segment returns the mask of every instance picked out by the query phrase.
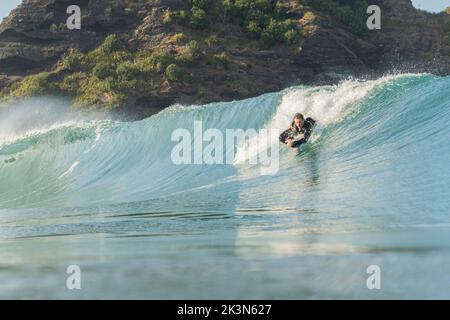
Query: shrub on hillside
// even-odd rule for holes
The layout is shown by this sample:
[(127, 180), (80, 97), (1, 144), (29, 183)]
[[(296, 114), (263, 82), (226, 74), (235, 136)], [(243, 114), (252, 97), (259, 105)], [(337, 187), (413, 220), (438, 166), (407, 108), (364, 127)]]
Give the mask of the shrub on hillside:
[(178, 65), (174, 64), (170, 64), (166, 69), (165, 74), (167, 78), (169, 81), (174, 82), (182, 80), (182, 78), (183, 74), (181, 69)]
[(84, 54), (82, 54), (79, 50), (75, 49), (70, 49), (67, 53), (63, 58), (61, 62), (62, 67), (71, 71), (79, 70), (81, 67), (85, 58)]
[(49, 79), (51, 73), (45, 72), (37, 74), (26, 77), (21, 81), (13, 85), (10, 92), (9, 96), (12, 98), (21, 97), (28, 97), (36, 95), (42, 95), (51, 92), (54, 88)]
[(362, 34), (367, 31), (366, 20), (367, 16), (366, 11), (368, 4), (366, 0), (305, 0), (305, 3), (315, 9), (329, 14), (334, 17), (349, 28), (353, 32), (356, 34)]

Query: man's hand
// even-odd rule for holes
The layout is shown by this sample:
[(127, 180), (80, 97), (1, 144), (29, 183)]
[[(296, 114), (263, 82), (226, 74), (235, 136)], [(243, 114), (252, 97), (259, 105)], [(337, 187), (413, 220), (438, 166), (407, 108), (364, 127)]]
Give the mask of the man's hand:
[(288, 138), (285, 143), (290, 147), (292, 147), (293, 143), (294, 143), (294, 139), (290, 138)]

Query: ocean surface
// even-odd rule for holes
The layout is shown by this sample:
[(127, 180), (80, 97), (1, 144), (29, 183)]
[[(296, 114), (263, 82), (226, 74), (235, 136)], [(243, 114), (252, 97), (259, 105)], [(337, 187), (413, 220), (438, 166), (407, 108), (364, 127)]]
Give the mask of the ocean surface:
[[(348, 80), (336, 86), (296, 87), (242, 101), (195, 106), (173, 106), (150, 118), (135, 122), (121, 122), (69, 111), (62, 101), (37, 98), (0, 111), (0, 298), (102, 299), (111, 298), (216, 299), (319, 299), (450, 298), (450, 79), (423, 74), (386, 76), (374, 81)], [(201, 121), (205, 129), (285, 129), (296, 111), (312, 117), (318, 122), (310, 143), (297, 150), (291, 150), (272, 139), (262, 146), (255, 142), (262, 133), (257, 133), (249, 142), (231, 151), (234, 162), (226, 164), (175, 165), (171, 154), (176, 143), (171, 138), (175, 129), (184, 128), (192, 132), (196, 121)], [(279, 152), (279, 169), (275, 174), (261, 175), (261, 164), (251, 164), (248, 159), (269, 150)], [(66, 285), (68, 265), (78, 265), (81, 270), (81, 290), (67, 290)], [(381, 269), (381, 290), (369, 290), (367, 267), (375, 265)]]

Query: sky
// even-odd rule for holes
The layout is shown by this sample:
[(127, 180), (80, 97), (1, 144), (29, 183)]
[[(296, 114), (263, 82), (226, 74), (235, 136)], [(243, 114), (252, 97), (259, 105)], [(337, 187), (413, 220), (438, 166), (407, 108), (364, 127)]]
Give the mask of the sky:
[[(450, 0), (412, 0), (414, 5), (418, 8), (429, 11), (434, 12), (439, 12), (448, 7), (450, 7)], [(11, 10), (18, 6), (23, 0), (0, 0), (0, 20), (7, 16)]]
[(434, 12), (439, 12), (450, 6), (450, 0), (414, 0), (412, 1), (415, 6), (420, 9), (429, 11)]
[(23, 0), (0, 0), (0, 20), (1, 20), (9, 14), (11, 10), (18, 6), (22, 1)]

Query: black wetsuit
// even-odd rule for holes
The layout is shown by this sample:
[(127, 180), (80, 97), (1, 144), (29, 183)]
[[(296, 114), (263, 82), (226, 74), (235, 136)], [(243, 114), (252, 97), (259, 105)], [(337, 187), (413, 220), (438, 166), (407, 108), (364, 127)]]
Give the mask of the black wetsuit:
[[(308, 118), (304, 120), (304, 122), (302, 128), (298, 128), (295, 124), (295, 122), (292, 123), (291, 128), (290, 128), (282, 133), (279, 138), (280, 142), (285, 143), (286, 143), (287, 139), (291, 138), (295, 140), (291, 147), (295, 148), (307, 142), (308, 142), (314, 128), (316, 122), (311, 118)], [(295, 141), (296, 136), (300, 135), (301, 133), (303, 136), (301, 139), (297, 140), (296, 139)]]

